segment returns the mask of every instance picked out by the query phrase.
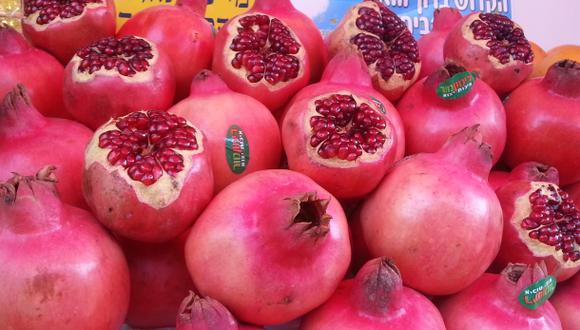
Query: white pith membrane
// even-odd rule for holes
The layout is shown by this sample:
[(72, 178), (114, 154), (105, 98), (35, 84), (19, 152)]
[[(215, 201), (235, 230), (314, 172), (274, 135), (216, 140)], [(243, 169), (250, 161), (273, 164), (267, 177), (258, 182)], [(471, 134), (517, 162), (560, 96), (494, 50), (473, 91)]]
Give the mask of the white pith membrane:
[[(362, 163), (371, 163), (380, 160), (388, 150), (392, 149), (393, 141), (392, 137), (393, 131), (389, 121), (378, 108), (377, 104), (372, 100), (353, 94), (352, 91), (344, 90), (339, 90), (329, 93), (323, 94), (309, 101), (304, 117), (304, 124), (306, 136), (305, 140), (307, 152), (310, 159), (325, 166), (330, 167), (350, 168), (359, 166)], [(311, 138), (313, 134), (313, 127), (311, 124), (311, 117), (325, 117), (316, 110), (316, 102), (334, 96), (334, 95), (349, 96), (353, 98), (359, 108), (362, 104), (366, 104), (380, 116), (385, 122), (385, 129), (376, 129), (385, 135), (385, 141), (382, 146), (377, 149), (375, 153), (367, 153), (361, 146), (362, 154), (353, 160), (344, 160), (337, 157), (328, 158), (324, 158), (317, 152), (329, 138), (323, 139), (317, 146), (312, 146), (311, 142)], [(349, 131), (352, 126), (352, 121), (351, 119), (345, 128), (339, 128), (338, 133), (343, 133)]]
[[(193, 150), (187, 150), (175, 148), (170, 148), (182, 156), (183, 160), (183, 169), (173, 176), (164, 171), (160, 178), (151, 185), (146, 185), (140, 181), (136, 181), (129, 176), (128, 171), (121, 165), (113, 165), (108, 161), (108, 156), (112, 149), (99, 147), (100, 138), (103, 133), (110, 131), (120, 131), (116, 124), (118, 119), (112, 119), (96, 130), (86, 149), (85, 160), (85, 170), (87, 170), (95, 163), (102, 166), (111, 174), (118, 174), (128, 185), (132, 186), (139, 201), (157, 209), (165, 207), (174, 202), (179, 197), (184, 183), (193, 165), (192, 156), (204, 152), (203, 137), (201, 131), (186, 119), (186, 124), (195, 129), (195, 136), (197, 144), (197, 149)], [(147, 114), (147, 111), (139, 111), (142, 113)], [(118, 118), (125, 118), (126, 116)]]
[[(91, 73), (88, 71), (80, 72), (79, 67), (83, 59), (76, 52), (71, 60), (73, 73), (72, 77), (74, 82), (85, 83), (93, 80), (100, 76), (115, 77), (121, 78), (124, 83), (140, 83), (152, 81), (154, 78), (153, 66), (157, 63), (159, 57), (159, 53), (154, 43), (144, 38), (140, 37), (134, 36), (135, 39), (140, 39), (146, 41), (151, 47), (150, 51), (153, 56), (154, 57), (148, 60), (149, 66), (146, 71), (137, 71), (133, 76), (127, 76), (120, 74), (116, 68), (108, 69), (103, 66), (99, 69)], [(119, 58), (126, 59), (131, 57), (123, 56), (118, 56)]]
[[(520, 239), (536, 257), (548, 257), (552, 256), (561, 264), (563, 268), (574, 268), (580, 266), (580, 259), (575, 262), (571, 260), (565, 261), (563, 258), (563, 251), (555, 249), (555, 247), (542, 242), (540, 240), (531, 238), (529, 233), (534, 230), (538, 230), (549, 225), (541, 225), (535, 229), (529, 230), (522, 227), (523, 220), (531, 216), (532, 209), (532, 205), (530, 201), (530, 195), (539, 189), (542, 195), (548, 196), (548, 200), (558, 200), (560, 197), (557, 186), (550, 183), (542, 182), (530, 182), (531, 189), (525, 194), (516, 199), (514, 207), (514, 213), (511, 219), (511, 224), (518, 233)], [(580, 250), (580, 245), (576, 242), (572, 242), (576, 251)], [(565, 217), (564, 218), (555, 220), (552, 223), (556, 224), (569, 218)], [(552, 187), (557, 191), (554, 193), (547, 188)], [(576, 231), (580, 230), (577, 226)], [(573, 203), (571, 199), (568, 200)]]
[(37, 31), (44, 31), (53, 25), (61, 23), (68, 23), (76, 21), (81, 19), (85, 15), (88, 10), (95, 9), (101, 7), (107, 7), (106, 0), (102, 0), (102, 3), (87, 3), (82, 12), (82, 13), (76, 16), (65, 18), (58, 16), (46, 24), (39, 24), (36, 22), (40, 14), (40, 11), (36, 11), (29, 15), (23, 18), (23, 23), (32, 27)]
[[(238, 52), (231, 49), (229, 47), (233, 43), (234, 38), (238, 36), (238, 29), (242, 28), (242, 25), (238, 22), (243, 18), (249, 16), (263, 15), (267, 16), (271, 19), (275, 18), (281, 21), (286, 27), (290, 33), (291, 37), (300, 45), (300, 47), (297, 53), (291, 55), (301, 60), (305, 58), (305, 51), (304, 46), (300, 40), (296, 35), (284, 21), (271, 15), (259, 12), (252, 12), (251, 14), (241, 15), (231, 20), (231, 23), (227, 26), (228, 36), (225, 43), (228, 47), (224, 49), (226, 61), (225, 65), (228, 69), (230, 71), (248, 83), (254, 85), (265, 85), (271, 90), (275, 91), (283, 88), (294, 81), (304, 76), (304, 62), (299, 62), (300, 66), (299, 67), (298, 73), (296, 78), (292, 78), (285, 82), (281, 81), (273, 85), (266, 81), (264, 78), (254, 83), (249, 81), (247, 77), (249, 71), (242, 66), (239, 70), (232, 66), (232, 62)], [(265, 48), (269, 47), (270, 43), (269, 40), (264, 47)], [(254, 32), (256, 29), (254, 26)]]

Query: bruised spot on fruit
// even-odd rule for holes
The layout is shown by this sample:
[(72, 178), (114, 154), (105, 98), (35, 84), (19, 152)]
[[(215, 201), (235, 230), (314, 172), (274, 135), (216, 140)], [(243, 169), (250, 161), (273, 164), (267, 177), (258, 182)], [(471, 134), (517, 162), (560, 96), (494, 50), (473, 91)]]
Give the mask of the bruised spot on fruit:
[(113, 208), (111, 207), (109, 207), (108, 210), (109, 213), (112, 213), (113, 212)]
[(27, 293), (31, 296), (35, 296), (40, 297), (40, 303), (44, 303), (56, 297), (62, 297), (62, 292), (57, 291), (57, 282), (62, 281), (64, 276), (60, 274), (56, 273), (52, 273), (41, 271), (36, 275), (27, 281)]

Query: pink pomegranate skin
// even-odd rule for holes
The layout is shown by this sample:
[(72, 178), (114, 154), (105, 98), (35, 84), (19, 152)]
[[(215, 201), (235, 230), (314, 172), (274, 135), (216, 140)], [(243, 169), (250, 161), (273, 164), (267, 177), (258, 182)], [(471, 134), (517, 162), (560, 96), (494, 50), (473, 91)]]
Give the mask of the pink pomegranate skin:
[(70, 206), (61, 202), (49, 184), (32, 181), (29, 186), (23, 182), (19, 185), (15, 202), (10, 205), (0, 189), (1, 202), (0, 209), (0, 270), (2, 277), (0, 284), (0, 323), (3, 329), (76, 329), (117, 330), (122, 326), (129, 302), (129, 273), (125, 259), (120, 248), (87, 211)]
[(84, 126), (71, 120), (45, 117), (36, 110), (27, 95), (26, 88), (19, 84), (15, 89), (8, 93), (0, 105), (0, 180), (5, 180), (11, 177), (12, 172), (25, 173), (33, 173), (46, 164), (55, 164), (59, 181), (56, 185), (63, 202), (82, 208), (88, 208), (82, 196), (81, 186), (84, 156), (84, 148), (90, 139), (92, 132)]
[(438, 86), (454, 75), (456, 71), (462, 72), (464, 70), (451, 67), (443, 67), (412, 86), (399, 102), (397, 106), (403, 122), (406, 140), (406, 153), (410, 155), (425, 152), (435, 152), (444, 145), (449, 136), (463, 128), (479, 124), (483, 138), (483, 142), (491, 146), (494, 164), (498, 161), (504, 149), (506, 141), (506, 115), (502, 102), (494, 91), (481, 79), (476, 79), (470, 91), (464, 96), (454, 100), (450, 99), (444, 100), (437, 94)]
[(550, 302), (557, 312), (561, 321), (563, 330), (573, 330), (580, 329), (580, 275), (576, 275), (571, 279), (563, 283), (559, 284), (554, 295), (550, 298)]
[[(269, 110), (262, 104), (253, 98), (243, 94), (234, 92), (215, 74), (210, 71), (203, 70), (192, 83), (190, 96), (172, 107), (169, 112), (185, 118), (201, 129), (207, 138), (211, 155), (215, 185), (215, 192), (218, 192), (231, 183), (250, 173), (260, 170), (277, 168), (280, 163), (282, 148), (279, 128), (275, 119)], [(236, 155), (246, 157), (245, 170), (239, 174), (235, 167), (240, 165), (234, 163), (230, 164), (228, 160), (228, 152), (235, 153), (228, 145), (227, 135), (235, 136), (240, 133), (240, 128), (247, 141), (248, 154), (240, 152)], [(238, 145), (232, 145), (235, 149)]]
[(495, 190), (497, 190), (510, 182), (519, 180), (534, 181), (541, 181), (553, 183), (557, 185), (559, 184), (559, 174), (556, 168), (536, 162), (526, 162), (518, 165), (510, 172), (495, 170), (490, 173), (488, 180), (491, 187)]
[(194, 224), (185, 247), (186, 263), (196, 287), (201, 294), (209, 296), (219, 301), (231, 311), (238, 320), (254, 324), (268, 325), (279, 324), (292, 320), (308, 312), (321, 304), (330, 297), (344, 276), (350, 262), (350, 247), (347, 223), (342, 208), (336, 199), (306, 176), (286, 170), (265, 170), (253, 173), (233, 183), (218, 194)]
[(437, 153), (421, 154), (407, 158), (396, 165), (362, 206), (360, 211), (361, 245), (366, 246), (371, 257), (386, 255), (393, 259), (397, 264), (405, 284), (424, 293), (432, 295), (445, 295), (455, 293), (470, 285), (488, 268), (499, 250), (503, 225), (501, 209), (498, 199), (486, 181), (492, 162), (489, 146), (481, 143), (481, 137), (476, 127), (467, 128), (453, 136)]

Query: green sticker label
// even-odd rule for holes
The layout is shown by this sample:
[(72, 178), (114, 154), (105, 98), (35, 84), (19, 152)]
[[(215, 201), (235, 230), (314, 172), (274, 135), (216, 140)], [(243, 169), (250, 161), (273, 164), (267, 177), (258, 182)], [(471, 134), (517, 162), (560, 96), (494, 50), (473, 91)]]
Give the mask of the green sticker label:
[(372, 102), (376, 105), (381, 113), (386, 114), (386, 112), (384, 104), (376, 98), (371, 96), (371, 98)]
[(237, 174), (241, 174), (245, 171), (249, 163), (250, 158), (249, 155), (249, 144), (246, 136), (242, 129), (238, 125), (231, 125), (228, 129), (226, 136), (226, 158), (231, 171)]
[(549, 276), (540, 280), (526, 288), (521, 292), (518, 298), (520, 302), (524, 307), (532, 310), (537, 308), (550, 298), (555, 291), (557, 282), (555, 277)]
[(471, 89), (475, 83), (476, 77), (475, 73), (469, 72), (461, 72), (454, 75), (440, 84), (437, 89), (437, 93), (440, 98), (447, 100), (452, 100), (460, 98), (467, 94)]

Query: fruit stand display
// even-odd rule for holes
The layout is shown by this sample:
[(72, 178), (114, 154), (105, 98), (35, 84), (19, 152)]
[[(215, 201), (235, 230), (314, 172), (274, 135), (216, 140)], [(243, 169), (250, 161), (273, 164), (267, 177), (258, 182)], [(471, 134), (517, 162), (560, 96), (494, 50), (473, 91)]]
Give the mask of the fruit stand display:
[(544, 52), (512, 18), (511, 1), (482, 1), (479, 6), (431, 6), (420, 0), (416, 9), (403, 11), (403, 2), (371, 0), (310, 3), (306, 15), (289, 0), (218, 1), (188, 0), (157, 2), (98, 0), (25, 0), (0, 2), (0, 233), (0, 329), (8, 329), (300, 329), (560, 329), (580, 330), (580, 45), (562, 45)]

